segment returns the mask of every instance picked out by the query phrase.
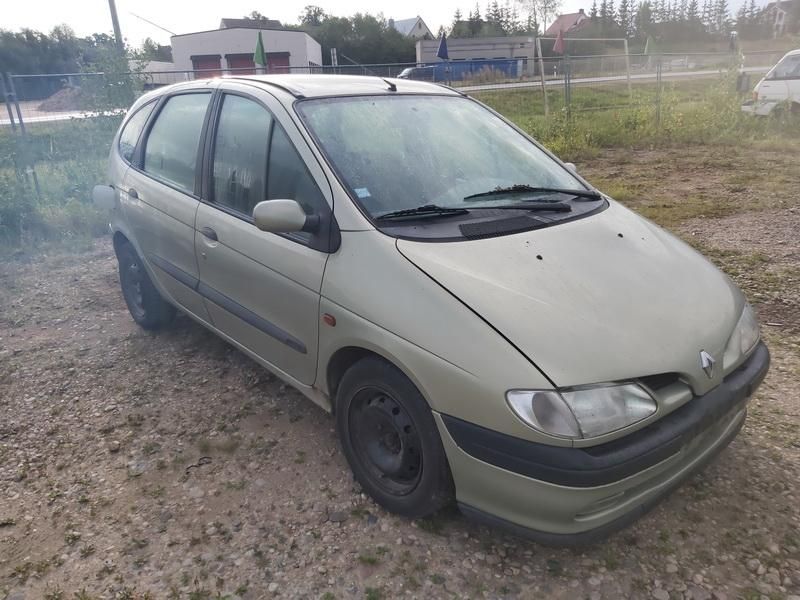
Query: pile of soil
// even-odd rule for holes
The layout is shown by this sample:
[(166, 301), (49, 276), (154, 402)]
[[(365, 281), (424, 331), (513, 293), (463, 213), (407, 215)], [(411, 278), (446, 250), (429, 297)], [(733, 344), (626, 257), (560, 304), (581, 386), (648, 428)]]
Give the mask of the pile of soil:
[(82, 108), (82, 101), (81, 88), (77, 87), (65, 87), (60, 90), (39, 104), (38, 109), (42, 111), (55, 112), (78, 110)]

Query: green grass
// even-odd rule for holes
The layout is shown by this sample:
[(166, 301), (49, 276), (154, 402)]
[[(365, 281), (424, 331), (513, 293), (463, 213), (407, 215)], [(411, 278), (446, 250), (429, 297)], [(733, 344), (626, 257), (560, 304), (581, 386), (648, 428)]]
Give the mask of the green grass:
[(630, 96), (625, 83), (572, 87), (569, 116), (565, 108), (563, 89), (548, 89), (549, 117), (545, 118), (542, 91), (537, 88), (498, 90), (477, 92), (472, 95), (507, 117), (565, 160), (574, 160), (594, 156), (604, 148), (621, 147), (645, 147), (667, 143), (708, 144), (740, 144), (744, 141), (771, 144), (800, 138), (800, 118), (790, 114), (758, 118), (742, 113), (740, 107), (744, 98), (735, 92), (735, 72), (716, 78), (664, 83), (660, 95), (656, 83), (635, 83)]
[(119, 124), (121, 116), (83, 119), (29, 125), (25, 138), (7, 128), (0, 129), (0, 255), (15, 251), (39, 246), (44, 243), (70, 246), (81, 249), (106, 231), (106, 216), (95, 209), (91, 202), (91, 189), (95, 184), (105, 182), (107, 158), (111, 140)]

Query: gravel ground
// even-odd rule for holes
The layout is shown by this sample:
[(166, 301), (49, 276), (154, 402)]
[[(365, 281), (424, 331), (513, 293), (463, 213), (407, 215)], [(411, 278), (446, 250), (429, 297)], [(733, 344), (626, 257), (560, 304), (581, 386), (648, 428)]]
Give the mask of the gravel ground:
[[(532, 598), (800, 599), (800, 406), (797, 383), (800, 370), (798, 246), (799, 174), (776, 191), (789, 200), (760, 212), (733, 211), (713, 219), (694, 217), (681, 220), (676, 229), (726, 268), (754, 301), (773, 355), (773, 369), (753, 400), (746, 427), (726, 452), (641, 520), (602, 544), (579, 550), (546, 548), (470, 523), (453, 510), (427, 520), (411, 521), (388, 514), (360, 493), (342, 456), (328, 415), (238, 352), (186, 318), (178, 318), (168, 330), (152, 336), (133, 325), (121, 297), (110, 242), (100, 239), (89, 253), (20, 256), (0, 267), (0, 599), (201, 598)], [(610, 164), (628, 161), (626, 180), (642, 183), (665, 156), (655, 153), (609, 154), (585, 168), (590, 178)], [(684, 148), (670, 157), (681, 185), (708, 186), (708, 171), (687, 169), (692, 153)], [(726, 173), (739, 178), (736, 160), (772, 169), (776, 152), (739, 152)], [(755, 179), (729, 198), (736, 203), (759, 183)]]

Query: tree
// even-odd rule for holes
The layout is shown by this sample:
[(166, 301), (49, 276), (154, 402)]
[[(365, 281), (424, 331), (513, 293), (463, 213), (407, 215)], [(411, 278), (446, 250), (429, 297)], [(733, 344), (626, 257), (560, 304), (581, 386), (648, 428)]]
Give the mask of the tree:
[(698, 2), (697, 0), (690, 0), (687, 6), (685, 17), (685, 20), (689, 23), (700, 23), (700, 16)]
[(460, 9), (458, 8), (457, 8), (454, 13), (453, 22), (451, 27), (451, 31), (457, 27), (462, 21), (463, 17)]
[(327, 16), (326, 12), (321, 7), (313, 5), (308, 5), (304, 7), (303, 12), (299, 17), (300, 26), (320, 26)]
[(480, 32), (482, 28), (483, 24), (483, 20), (480, 13), (480, 9), (476, 1), (475, 10), (470, 12), (468, 23), (469, 25), (469, 30), (472, 37), (477, 36)]
[(267, 21), (268, 19), (267, 17), (262, 14), (258, 11), (254, 10), (248, 15), (246, 15), (242, 18), (246, 19), (260, 21)]
[(715, 18), (715, 28), (718, 33), (727, 33), (731, 28), (731, 21), (728, 3), (727, 0), (717, 0)]
[(590, 17), (593, 21), (597, 21), (598, 17), (598, 11), (597, 0), (593, 0), (592, 6), (590, 12)]
[(626, 38), (630, 36), (632, 27), (631, 20), (631, 8), (628, 0), (621, 0), (618, 12), (618, 17), (619, 25), (623, 32)]
[(545, 28), (554, 16), (555, 17), (562, 4), (562, 0), (519, 0), (525, 11), (533, 18), (534, 22), (539, 23)]
[(172, 57), (171, 46), (157, 44), (155, 41), (148, 37), (143, 42), (141, 48), (132, 52), (132, 55), (137, 59), (141, 61), (157, 61), (172, 62)]
[(404, 36), (388, 24), (382, 16), (375, 16), (368, 14), (358, 13), (349, 18), (343, 17), (326, 16), (319, 25), (304, 25), (300, 27), (316, 39), (322, 47), (324, 64), (330, 64), (330, 48), (337, 48), (340, 64), (346, 64), (348, 59), (361, 64), (411, 62), (415, 61), (415, 49), (413, 40)]
[(653, 12), (649, 0), (644, 0), (640, 5), (635, 17), (635, 32), (637, 37), (643, 40), (652, 32), (653, 22)]

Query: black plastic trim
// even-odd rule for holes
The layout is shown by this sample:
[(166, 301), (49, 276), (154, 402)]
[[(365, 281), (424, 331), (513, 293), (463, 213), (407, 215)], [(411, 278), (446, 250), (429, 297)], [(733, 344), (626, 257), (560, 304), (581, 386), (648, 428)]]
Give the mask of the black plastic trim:
[(679, 452), (682, 448), (734, 409), (743, 406), (767, 373), (770, 360), (768, 348), (761, 342), (745, 363), (723, 380), (721, 384), (703, 396), (697, 396), (673, 412), (645, 427), (630, 434), (607, 443), (584, 448), (562, 447), (533, 442), (491, 430), (445, 414), (442, 418), (450, 434), (459, 447), (473, 457), (493, 465), (530, 478), (570, 487), (594, 487), (613, 483), (640, 472)]
[(207, 299), (233, 314), (252, 326), (283, 343), (294, 350), (303, 354), (307, 354), (307, 349), (304, 343), (287, 332), (253, 312), (201, 281), (197, 288), (198, 293)]
[(199, 283), (199, 279), (184, 271), (170, 262), (154, 254), (149, 254), (148, 259), (159, 268), (179, 282), (196, 291)]
[(148, 259), (159, 268), (179, 282), (195, 291), (205, 298), (238, 317), (247, 323), (288, 346), (294, 350), (303, 354), (307, 354), (307, 348), (303, 342), (269, 321), (263, 318), (215, 289), (201, 282), (195, 277), (157, 255), (149, 254)]

